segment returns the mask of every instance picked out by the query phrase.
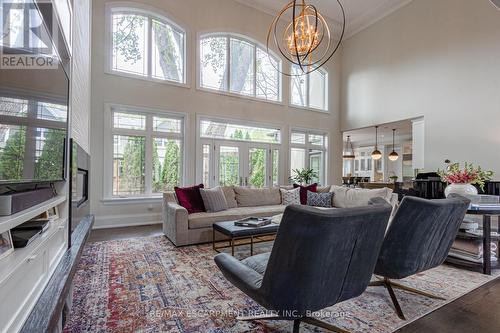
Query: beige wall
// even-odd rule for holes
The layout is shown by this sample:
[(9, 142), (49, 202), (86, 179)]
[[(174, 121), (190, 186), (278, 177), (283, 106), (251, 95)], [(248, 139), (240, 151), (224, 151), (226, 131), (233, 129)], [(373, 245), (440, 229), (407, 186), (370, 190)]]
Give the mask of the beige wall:
[(341, 128), (346, 130), (421, 116), (425, 116), (425, 169), (431, 171), (443, 166), (443, 161), (447, 158), (455, 161), (480, 163), (483, 167), (496, 171), (496, 178), (500, 180), (500, 134), (500, 13), (488, 1), (466, 0), (415, 0), (408, 5), (346, 41), (343, 45), (342, 62), (342, 75)]
[(196, 115), (204, 115), (224, 117), (267, 123), (282, 126), (285, 143), (283, 145), (284, 157), (288, 162), (288, 148), (287, 137), (291, 127), (308, 128), (327, 131), (330, 135), (330, 142), (328, 178), (329, 182), (339, 182), (341, 175), (341, 160), (333, 157), (341, 156), (341, 139), (339, 129), (339, 112), (340, 70), (338, 57), (328, 65), (330, 94), (329, 99), (330, 113), (328, 114), (289, 107), (289, 84), (287, 78), (283, 78), (283, 104), (268, 103), (200, 91), (196, 87), (196, 58), (197, 34), (205, 32), (216, 31), (234, 32), (246, 35), (265, 44), (268, 26), (272, 20), (271, 16), (231, 0), (189, 0), (175, 1), (141, 0), (141, 2), (155, 7), (169, 14), (170, 18), (188, 31), (188, 88), (105, 74), (105, 0), (94, 0), (93, 5), (92, 66), (92, 98), (91, 137), (92, 169), (91, 207), (96, 217), (96, 227), (160, 221), (161, 204), (157, 201), (150, 204), (140, 203), (117, 204), (103, 203), (103, 183), (110, 180), (103, 177), (103, 142), (104, 138), (103, 117), (105, 103), (114, 103), (155, 108), (187, 114), (186, 154), (186, 184), (194, 184), (196, 157), (195, 151)]

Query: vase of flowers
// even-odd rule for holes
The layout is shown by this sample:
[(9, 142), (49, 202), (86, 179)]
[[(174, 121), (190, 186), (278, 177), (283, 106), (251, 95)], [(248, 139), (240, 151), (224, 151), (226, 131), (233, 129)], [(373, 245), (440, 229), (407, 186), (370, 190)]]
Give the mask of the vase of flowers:
[(493, 173), (492, 171), (483, 171), (480, 166), (475, 167), (472, 163), (466, 163), (462, 170), (459, 163), (448, 163), (446, 170), (437, 170), (443, 182), (449, 183), (445, 190), (445, 196), (448, 197), (451, 193), (462, 195), (477, 195), (479, 190), (473, 185), (478, 185), (483, 191), (485, 182), (492, 179)]

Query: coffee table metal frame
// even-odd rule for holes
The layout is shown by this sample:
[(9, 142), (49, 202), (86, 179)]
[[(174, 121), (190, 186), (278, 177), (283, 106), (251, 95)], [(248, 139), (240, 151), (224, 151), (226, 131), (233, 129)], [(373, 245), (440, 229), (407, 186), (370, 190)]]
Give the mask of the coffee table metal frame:
[[(277, 231), (251, 236), (246, 236), (234, 237), (223, 233), (219, 231), (212, 228), (213, 232), (212, 244), (213, 250), (219, 253), (221, 249), (231, 248), (231, 255), (234, 256), (235, 246), (250, 245), (250, 257), (253, 253), (254, 244), (256, 244), (264, 242), (273, 241), (277, 233)], [(221, 240), (216, 241), (216, 231), (225, 236), (230, 238), (229, 239)], [(228, 245), (222, 246), (217, 246), (218, 243), (222, 243), (228, 242)], [(235, 244), (240, 240), (251, 240), (246, 242)], [(274, 236), (270, 239), (269, 236)]]

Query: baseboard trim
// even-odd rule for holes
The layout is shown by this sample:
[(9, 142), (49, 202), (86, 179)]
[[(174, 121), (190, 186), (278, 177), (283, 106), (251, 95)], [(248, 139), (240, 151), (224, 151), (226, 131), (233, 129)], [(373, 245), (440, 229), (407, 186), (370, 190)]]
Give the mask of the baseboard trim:
[(143, 226), (160, 224), (163, 222), (161, 221), (149, 221), (147, 222), (136, 222), (124, 223), (120, 224), (106, 225), (95, 226), (94, 225), (93, 230), (102, 229), (108, 229), (124, 227)]
[(156, 224), (162, 223), (162, 217), (161, 213), (145, 213), (141, 214), (134, 214), (112, 215), (103, 215), (95, 217), (95, 221), (93, 229), (104, 229), (120, 227), (137, 226)]

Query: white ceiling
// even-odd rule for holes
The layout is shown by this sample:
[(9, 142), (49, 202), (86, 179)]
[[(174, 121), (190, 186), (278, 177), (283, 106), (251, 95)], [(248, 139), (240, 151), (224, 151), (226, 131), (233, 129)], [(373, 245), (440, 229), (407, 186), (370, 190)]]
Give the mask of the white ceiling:
[[(378, 132), (378, 143), (381, 145), (392, 144), (392, 129), (396, 129), (395, 136), (395, 142), (398, 143), (411, 140), (412, 138), (412, 124), (411, 119), (397, 122), (379, 125)], [(373, 146), (375, 143), (375, 127), (370, 127), (368, 128), (363, 128), (344, 132), (343, 135), (344, 143), (346, 140), (349, 134), (354, 147), (358, 147)]]
[[(346, 36), (349, 37), (358, 32), (400, 8), (413, 0), (340, 0), (345, 9), (346, 15)], [(276, 15), (280, 9), (284, 7), (291, 0), (236, 0), (236, 1), (274, 15)], [(339, 22), (341, 21), (340, 10), (336, 0), (306, 0), (306, 2), (315, 5), (319, 11), (332, 20)]]

